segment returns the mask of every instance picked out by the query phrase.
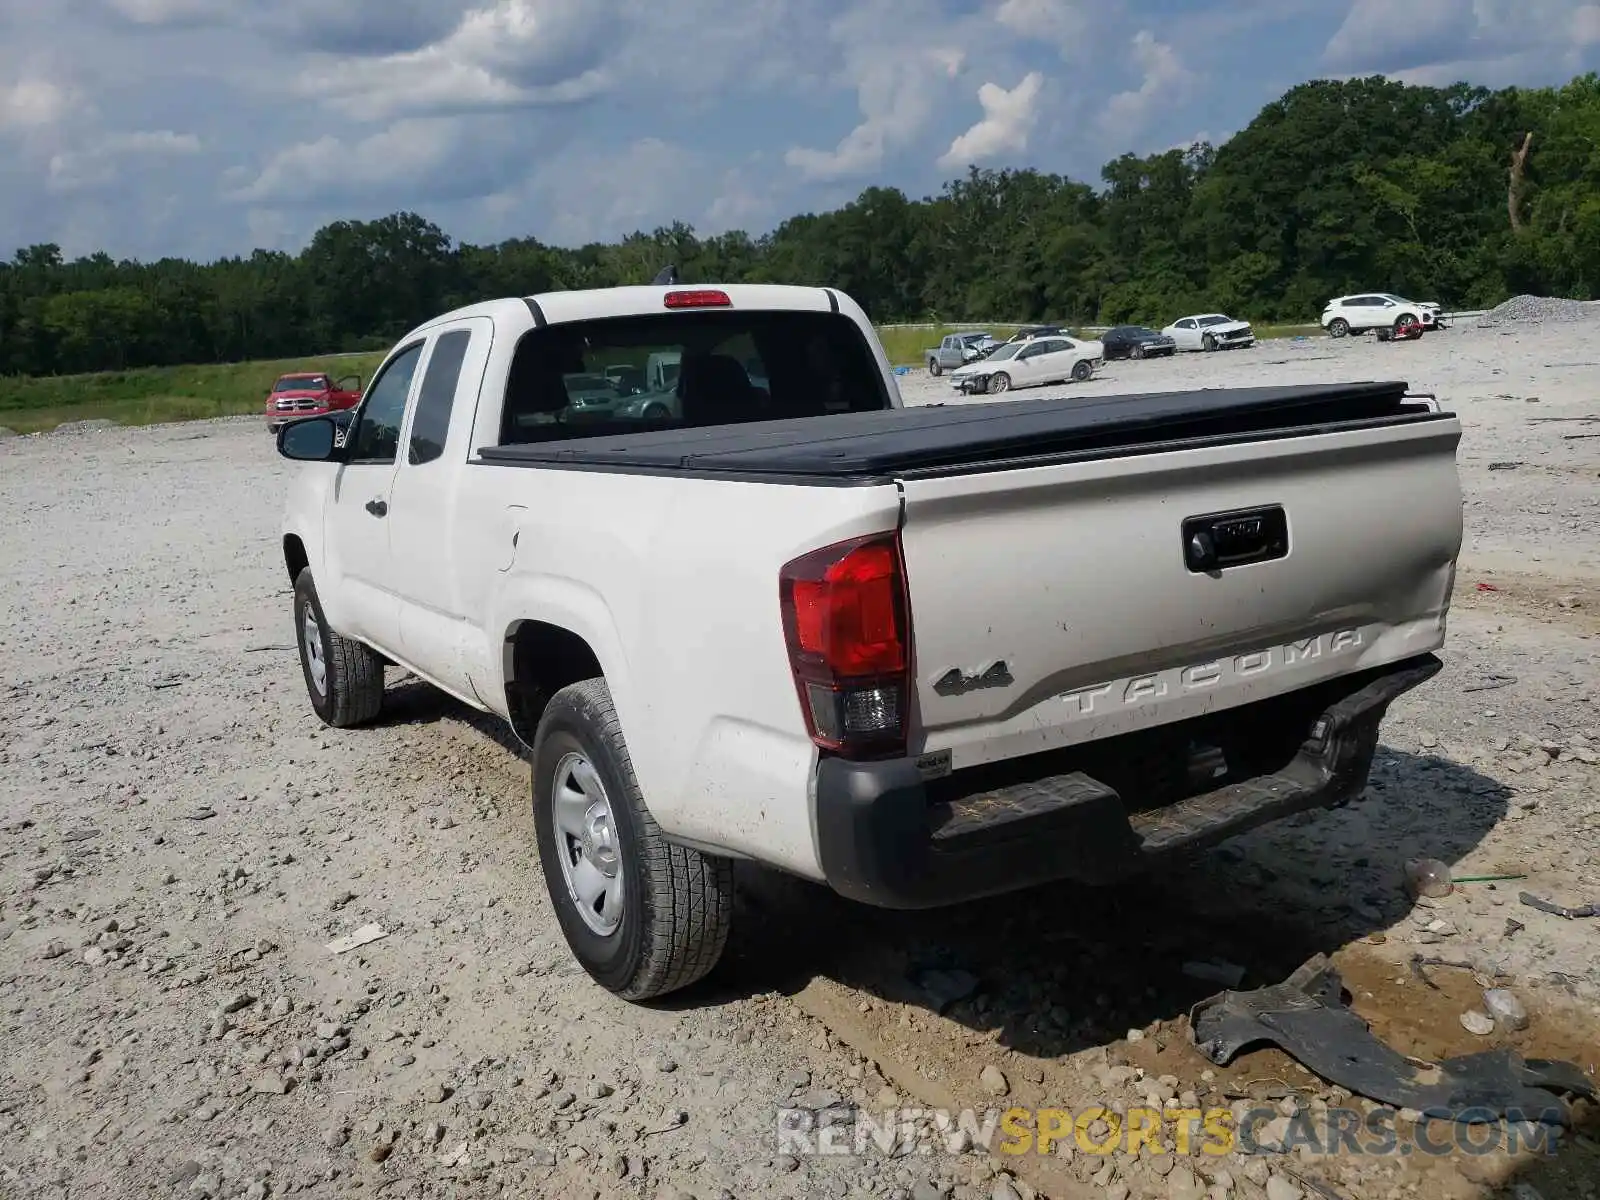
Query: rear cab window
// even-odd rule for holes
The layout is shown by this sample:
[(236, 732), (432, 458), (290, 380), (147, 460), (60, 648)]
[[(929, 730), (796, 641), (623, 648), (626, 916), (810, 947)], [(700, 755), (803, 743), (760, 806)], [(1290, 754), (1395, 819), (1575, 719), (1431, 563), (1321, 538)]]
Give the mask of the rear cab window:
[(428, 360), (412, 419), (408, 447), (408, 463), (415, 466), (435, 461), (443, 455), (452, 409), (463, 365), (472, 336), (471, 329), (451, 329), (439, 335)]
[(498, 442), (502, 445), (632, 433), (657, 429), (710, 427), (747, 422), (888, 409), (893, 406), (874, 357), (859, 328), (847, 316), (826, 312), (722, 309), (634, 315), (553, 324), (529, 330), (518, 343), (509, 371)]

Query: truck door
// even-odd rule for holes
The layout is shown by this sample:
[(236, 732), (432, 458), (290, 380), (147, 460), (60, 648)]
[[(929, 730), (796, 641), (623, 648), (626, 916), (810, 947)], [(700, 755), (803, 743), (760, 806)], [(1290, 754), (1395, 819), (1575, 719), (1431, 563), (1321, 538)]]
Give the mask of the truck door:
[(328, 593), (338, 598), (339, 612), (329, 617), (343, 633), (389, 647), (398, 635), (398, 605), (390, 584), (390, 532), (387, 519), (403, 421), (425, 341), (420, 339), (394, 353), (377, 374), (347, 434), (348, 457), (338, 471), (328, 512), (328, 551), (338, 585)]
[(494, 324), (488, 317), (455, 320), (434, 334), (411, 411), (392, 488), (389, 516), (391, 589), (398, 599), (399, 652), (410, 666), (446, 690), (472, 703), (472, 674), (483, 680), (486, 663), (482, 629), (464, 613), (461, 578), (451, 533), (460, 501), (460, 475), (470, 451), (473, 417), (488, 358)]

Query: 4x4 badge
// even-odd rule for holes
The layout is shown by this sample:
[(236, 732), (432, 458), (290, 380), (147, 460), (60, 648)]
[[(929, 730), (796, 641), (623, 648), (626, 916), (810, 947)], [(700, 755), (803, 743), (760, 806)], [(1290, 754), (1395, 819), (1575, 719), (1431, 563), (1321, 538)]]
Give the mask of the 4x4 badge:
[(973, 691), (996, 687), (1007, 687), (1014, 683), (1014, 679), (1005, 660), (999, 660), (986, 668), (970, 674), (964, 672), (959, 668), (952, 667), (938, 677), (933, 686), (935, 691), (941, 696), (958, 696)]

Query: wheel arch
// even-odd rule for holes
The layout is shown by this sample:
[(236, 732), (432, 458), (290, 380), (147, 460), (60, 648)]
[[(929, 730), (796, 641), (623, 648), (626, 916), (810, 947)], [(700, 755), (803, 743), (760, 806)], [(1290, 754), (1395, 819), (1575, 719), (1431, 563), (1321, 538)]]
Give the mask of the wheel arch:
[(282, 537), (282, 551), (291, 587), (304, 569), (310, 565), (309, 556), (304, 543), (298, 534), (290, 533)]
[(500, 664), (505, 713), (518, 740), (531, 749), (543, 709), (555, 691), (586, 678), (604, 677), (619, 718), (627, 729), (632, 697), (625, 659), (608, 608), (595, 592), (557, 580), (524, 580), (522, 586), (501, 597), (497, 610), (504, 615), (490, 627), (502, 629)]

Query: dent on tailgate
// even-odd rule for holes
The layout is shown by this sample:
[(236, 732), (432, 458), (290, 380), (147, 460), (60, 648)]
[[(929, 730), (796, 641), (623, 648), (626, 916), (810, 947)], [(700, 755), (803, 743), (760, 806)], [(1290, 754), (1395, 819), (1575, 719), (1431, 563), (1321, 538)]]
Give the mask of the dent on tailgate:
[[(1461, 429), (1454, 420), (979, 474), (904, 480), (904, 530), (921, 751), (952, 749), (956, 767), (1087, 741), (1271, 696), (1343, 673), (1435, 649), (1441, 643), (1463, 520), (1454, 453)], [(1185, 520), (1207, 514), (1250, 513), (1281, 505), (1287, 546), (1260, 561), (1208, 569), (1186, 549)]]

